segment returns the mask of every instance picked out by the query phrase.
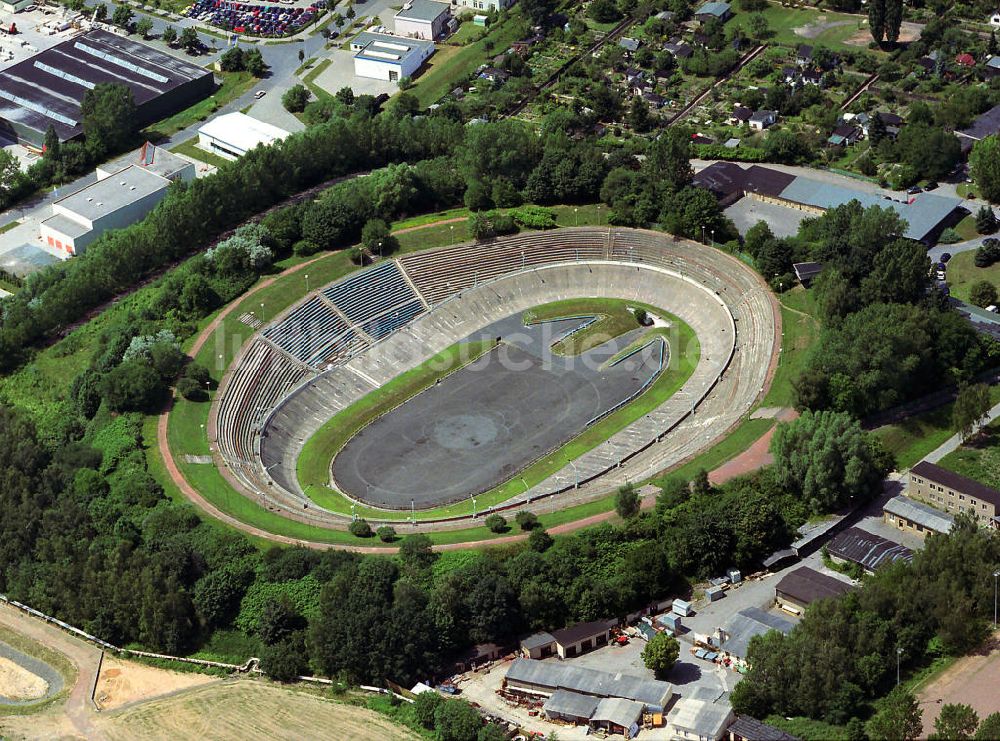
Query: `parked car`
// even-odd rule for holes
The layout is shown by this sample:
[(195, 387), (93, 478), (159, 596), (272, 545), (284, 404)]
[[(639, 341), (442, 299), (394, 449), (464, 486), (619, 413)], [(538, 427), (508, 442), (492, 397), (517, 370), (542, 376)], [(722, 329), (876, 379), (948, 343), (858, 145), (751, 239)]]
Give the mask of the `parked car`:
[(929, 191), (933, 190), (939, 187), (939, 184), (935, 181), (931, 181), (925, 185), (924, 190)]
[(996, 314), (999, 310), (1000, 311), (996, 305), (990, 305), (986, 307), (985, 306), (985, 310), (992, 313)]
[(255, 99), (260, 99), (266, 95), (266, 91), (262, 90), (258, 90), (254, 95)]
[(936, 274), (936, 278), (941, 281), (947, 280), (946, 279), (946, 274), (944, 270), (938, 270)]
[(923, 192), (922, 188), (918, 186), (913, 186), (907, 190), (907, 193), (912, 195), (917, 194)]
[(940, 255), (940, 264), (946, 264), (952, 257), (951, 253), (945, 252)]

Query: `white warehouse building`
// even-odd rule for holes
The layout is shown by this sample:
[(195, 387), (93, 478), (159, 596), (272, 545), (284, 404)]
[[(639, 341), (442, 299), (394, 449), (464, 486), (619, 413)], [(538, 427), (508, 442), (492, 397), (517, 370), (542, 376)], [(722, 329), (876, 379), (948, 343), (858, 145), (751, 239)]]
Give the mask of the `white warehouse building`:
[(40, 231), (43, 242), (68, 256), (79, 255), (102, 234), (109, 229), (124, 228), (144, 218), (165, 196), (171, 180), (133, 165), (53, 203), (53, 215), (40, 223)]
[(369, 32), (363, 32), (351, 41), (351, 50), (356, 52), (354, 58), (355, 72), (357, 76), (396, 82), (405, 77), (412, 77), (421, 66), (436, 51), (433, 42), (429, 41)]
[(267, 146), (289, 136), (289, 132), (267, 123), (258, 120), (241, 112), (234, 112), (221, 115), (208, 122), (199, 129), (199, 147), (230, 161), (234, 161), (259, 145)]
[(394, 17), (395, 33), (399, 36), (429, 40), (434, 40), (444, 35), (449, 27), (449, 22), (455, 23), (452, 18), (450, 5), (436, 0), (407, 0)]

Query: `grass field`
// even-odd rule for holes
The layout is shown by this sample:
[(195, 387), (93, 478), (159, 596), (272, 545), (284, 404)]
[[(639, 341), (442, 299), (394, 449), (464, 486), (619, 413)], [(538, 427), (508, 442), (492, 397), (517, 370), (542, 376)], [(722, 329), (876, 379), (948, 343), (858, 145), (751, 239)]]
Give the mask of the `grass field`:
[(150, 701), (131, 708), (101, 714), (98, 725), (108, 739), (162, 739), (166, 740), (218, 738), (268, 738), (272, 739), (333, 738), (354, 739), (358, 741), (381, 741), (388, 738), (408, 740), (420, 738), (406, 728), (397, 725), (372, 710), (326, 699), (318, 692), (303, 688), (283, 687), (257, 680), (241, 680), (202, 687), (173, 696)]
[(629, 311), (627, 302), (610, 299), (571, 299), (546, 305), (525, 313), (523, 322), (530, 325), (538, 322), (580, 317), (594, 316), (598, 320), (585, 328), (552, 345), (552, 350), (555, 354), (570, 356), (582, 354), (614, 338), (640, 327), (633, 313)]
[(231, 73), (218, 73), (222, 78), (222, 83), (212, 95), (173, 115), (154, 124), (142, 133), (146, 138), (155, 143), (201, 121), (205, 121), (221, 108), (245, 93), (254, 85), (257, 79), (247, 72), (233, 72)]
[(955, 255), (947, 264), (947, 279), (950, 290), (952, 296), (967, 302), (971, 288), (975, 283), (984, 280), (988, 281), (1000, 289), (1000, 262), (985, 268), (976, 267), (974, 263), (975, 251), (969, 250)]
[(997, 465), (1000, 460), (1000, 420), (989, 425), (973, 440), (947, 455), (940, 461), (940, 465), (950, 470), (994, 487), (1000, 486), (1000, 469)]
[(954, 433), (951, 421), (953, 405), (949, 404), (924, 414), (909, 418), (900, 423), (882, 426), (874, 431), (886, 449), (894, 455), (898, 471), (910, 467), (939, 446)]
[[(859, 30), (867, 30), (867, 24), (861, 16), (819, 11), (813, 8), (789, 8), (776, 4), (772, 4), (762, 13), (772, 34), (768, 41), (790, 46), (796, 46), (803, 43), (823, 46), (833, 49), (858, 51), (862, 47), (846, 44), (846, 40), (857, 34)], [(727, 26), (747, 29), (751, 13), (737, 13)], [(797, 34), (794, 29), (811, 28), (808, 35)]]
[[(451, 359), (459, 356), (460, 346), (455, 345), (436, 357), (374, 392), (329, 420), (307, 442), (299, 460), (299, 481), (306, 493), (319, 505), (332, 511), (364, 517), (409, 520), (407, 513), (396, 514), (361, 506), (352, 507), (348, 500), (328, 486), (330, 461), (339, 449), (380, 410), (394, 408), (418, 391), (428, 386), (452, 368)], [(574, 460), (595, 447), (621, 429), (662, 404), (680, 388), (696, 367), (700, 353), (697, 339), (688, 325), (659, 308), (635, 304), (670, 321), (677, 329), (672, 342), (670, 367), (662, 373), (647, 391), (630, 404), (583, 431), (564, 445), (526, 468), (518, 475), (501, 486), (476, 497), (479, 510), (497, 504), (520, 494), (565, 466), (567, 460)], [(473, 505), (469, 500), (423, 511), (418, 519), (472, 514)], [(586, 302), (566, 302), (582, 313), (588, 310)], [(566, 310), (564, 303), (560, 302), (557, 314)], [(547, 304), (541, 311), (549, 311)]]

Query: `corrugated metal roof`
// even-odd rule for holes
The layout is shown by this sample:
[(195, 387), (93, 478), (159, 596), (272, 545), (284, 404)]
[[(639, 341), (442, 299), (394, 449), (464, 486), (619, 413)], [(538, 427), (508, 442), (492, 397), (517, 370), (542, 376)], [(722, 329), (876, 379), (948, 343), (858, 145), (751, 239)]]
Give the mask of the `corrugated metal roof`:
[(884, 511), (895, 516), (902, 517), (934, 532), (945, 533), (950, 531), (954, 523), (954, 518), (949, 514), (921, 502), (916, 501), (900, 494), (889, 501), (884, 505)]
[(695, 14), (696, 15), (711, 15), (720, 18), (730, 11), (730, 5), (726, 2), (708, 2), (699, 7)]
[(733, 736), (744, 741), (799, 741), (798, 738), (749, 716), (738, 715), (728, 730)]
[(637, 701), (651, 706), (664, 707), (668, 702), (673, 692), (672, 685), (666, 682), (617, 673), (613, 673), (559, 663), (518, 658), (511, 664), (506, 676), (509, 680), (551, 689), (565, 689), (599, 697), (620, 697)]
[(596, 708), (591, 717), (592, 721), (609, 722), (627, 729), (638, 722), (642, 715), (643, 707), (642, 703), (622, 698), (606, 698), (599, 701)]
[(806, 605), (819, 599), (837, 597), (847, 592), (852, 588), (850, 584), (807, 567), (801, 567), (785, 575), (775, 586), (776, 593), (780, 593), (801, 604)]
[(522, 649), (530, 650), (554, 643), (555, 639), (552, 635), (546, 632), (538, 632), (525, 638), (520, 641), (520, 645)]
[(676, 729), (694, 734), (700, 738), (719, 738), (732, 718), (733, 712), (730, 707), (694, 699), (683, 699), (678, 701), (667, 717), (668, 724)]
[(745, 659), (750, 641), (754, 636), (763, 635), (774, 629), (786, 634), (791, 631), (794, 626), (792, 622), (778, 616), (763, 611), (758, 608), (746, 608), (732, 616), (722, 628), (728, 637), (722, 643), (720, 648), (732, 655)]
[(899, 560), (912, 561), (913, 553), (909, 548), (890, 540), (868, 532), (857, 527), (852, 527), (837, 535), (828, 545), (828, 552), (833, 556), (862, 565), (866, 570), (873, 571), (883, 565)]
[(560, 645), (571, 645), (586, 639), (595, 637), (606, 634), (617, 622), (613, 620), (599, 620), (584, 623), (580, 623), (564, 628), (551, 631), (551, 634)]
[(546, 713), (577, 718), (590, 719), (597, 708), (600, 701), (598, 698), (558, 688), (545, 703), (542, 709)]

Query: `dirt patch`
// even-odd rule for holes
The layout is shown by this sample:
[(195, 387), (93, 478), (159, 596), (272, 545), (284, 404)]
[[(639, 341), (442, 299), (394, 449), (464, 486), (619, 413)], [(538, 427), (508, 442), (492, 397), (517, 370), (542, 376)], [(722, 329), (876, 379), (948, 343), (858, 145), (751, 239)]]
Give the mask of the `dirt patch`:
[(166, 670), (116, 658), (106, 655), (101, 670), (95, 694), (95, 701), (102, 710), (120, 708), (127, 704), (143, 700), (147, 700), (180, 690), (219, 681), (217, 677), (194, 673), (185, 673)]
[(934, 722), (944, 704), (959, 703), (971, 705), (976, 711), (981, 719), (994, 712), (1000, 712), (1000, 693), (997, 689), (1000, 685), (1000, 636), (996, 636), (982, 653), (960, 659), (939, 677), (922, 689), (917, 697), (923, 712), (923, 738), (927, 737), (933, 730)]
[(98, 722), (108, 739), (161, 739), (173, 741), (203, 739), (263, 738), (273, 739), (334, 738), (356, 741), (382, 741), (389, 738), (409, 741), (417, 737), (373, 711), (328, 700), (311, 691), (288, 688), (258, 680), (233, 680), (193, 689), (171, 697), (154, 700), (122, 710), (102, 715)]
[[(923, 27), (922, 25), (909, 22), (905, 22), (901, 25), (898, 43), (908, 43), (914, 41), (920, 37)], [(845, 44), (863, 47), (867, 47), (872, 41), (872, 36), (867, 26), (844, 41)]]
[(794, 28), (793, 31), (797, 35), (807, 39), (815, 39), (825, 32), (834, 28), (854, 25), (858, 22), (854, 20), (840, 20), (838, 21), (816, 22), (800, 27)]
[(49, 688), (49, 683), (42, 678), (6, 658), (0, 657), (0, 696), (15, 701), (39, 700), (45, 696)]

